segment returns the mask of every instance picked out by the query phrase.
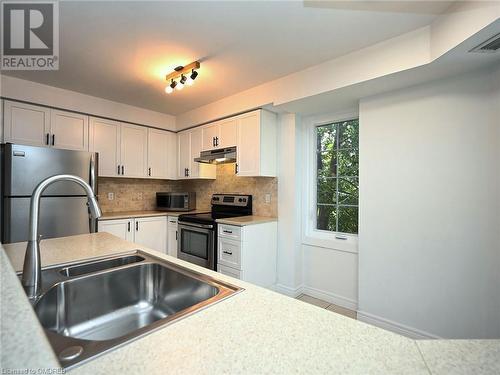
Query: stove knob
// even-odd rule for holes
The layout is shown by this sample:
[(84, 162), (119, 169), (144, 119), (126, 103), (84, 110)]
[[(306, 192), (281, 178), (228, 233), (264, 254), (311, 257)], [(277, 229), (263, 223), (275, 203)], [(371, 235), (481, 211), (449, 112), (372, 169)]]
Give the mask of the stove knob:
[(238, 201), (240, 202), (243, 202), (243, 199), (241, 198), (240, 197)]

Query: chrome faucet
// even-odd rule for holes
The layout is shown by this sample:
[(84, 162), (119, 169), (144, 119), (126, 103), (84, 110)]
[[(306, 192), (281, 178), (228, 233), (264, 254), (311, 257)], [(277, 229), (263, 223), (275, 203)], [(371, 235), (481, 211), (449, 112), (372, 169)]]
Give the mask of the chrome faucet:
[(47, 187), (53, 183), (59, 181), (71, 181), (80, 185), (85, 191), (87, 196), (90, 213), (93, 218), (99, 218), (102, 214), (92, 188), (81, 178), (77, 176), (64, 174), (49, 177), (39, 183), (32, 193), (30, 205), (29, 237), (24, 262), (22, 277), (22, 284), (27, 294), (30, 299), (35, 299), (39, 296), (41, 288), (41, 264), (38, 231), (40, 200), (42, 194)]

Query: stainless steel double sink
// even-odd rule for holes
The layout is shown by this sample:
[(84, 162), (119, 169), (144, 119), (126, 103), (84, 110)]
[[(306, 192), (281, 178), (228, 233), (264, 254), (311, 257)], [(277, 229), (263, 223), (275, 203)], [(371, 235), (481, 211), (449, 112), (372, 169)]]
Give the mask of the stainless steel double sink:
[(32, 301), (35, 312), (62, 366), (68, 368), (146, 334), (215, 303), (236, 293), (242, 289), (138, 250), (129, 253), (74, 263), (55, 266), (42, 270), (42, 294), (36, 301)]

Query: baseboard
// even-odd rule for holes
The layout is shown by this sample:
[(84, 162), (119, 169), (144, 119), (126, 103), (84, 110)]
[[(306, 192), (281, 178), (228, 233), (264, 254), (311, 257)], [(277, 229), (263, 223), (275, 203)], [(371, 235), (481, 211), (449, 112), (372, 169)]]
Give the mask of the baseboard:
[(411, 327), (383, 318), (374, 315), (366, 312), (358, 311), (357, 314), (357, 319), (364, 322), (399, 334), (413, 339), (441, 339), (441, 337), (432, 334), (415, 328)]
[(303, 286), (301, 285), (295, 288), (292, 288), (288, 286), (281, 284), (275, 284), (273, 290), (279, 293), (295, 298), (299, 296), (299, 295), (303, 293)]
[(307, 286), (302, 287), (302, 293), (306, 294), (308, 295), (325, 301), (348, 309), (356, 311), (357, 309), (357, 301), (341, 296), (335, 294), (330, 292), (328, 292)]

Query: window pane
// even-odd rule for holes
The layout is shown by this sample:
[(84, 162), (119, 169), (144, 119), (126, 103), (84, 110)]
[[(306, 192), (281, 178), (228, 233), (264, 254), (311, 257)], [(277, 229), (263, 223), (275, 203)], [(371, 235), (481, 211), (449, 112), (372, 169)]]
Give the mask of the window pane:
[(317, 204), (317, 229), (324, 230), (332, 231), (336, 231), (336, 219), (337, 215), (335, 210), (336, 206), (332, 205), (321, 205)]
[(358, 232), (358, 207), (351, 207), (339, 206), (338, 211), (338, 232), (357, 234)]
[(317, 204), (336, 204), (336, 196), (337, 192), (336, 187), (336, 178), (318, 178), (317, 187)]
[(359, 162), (358, 150), (354, 149), (349, 150), (344, 150), (338, 151), (337, 155), (338, 163), (338, 176), (358, 176)]
[(331, 152), (325, 152), (317, 153), (317, 173), (318, 177), (336, 177), (337, 173), (337, 166), (336, 155), (335, 150)]
[(352, 205), (358, 205), (358, 198), (359, 194), (358, 187), (358, 177), (351, 177), (349, 178), (339, 178), (338, 190), (339, 196), (339, 204)]
[(316, 127), (316, 160), (317, 182), (316, 192), (317, 200), (316, 204), (317, 212), (317, 229), (347, 233), (358, 234), (358, 211), (359, 191), (358, 187), (359, 163), (359, 138), (358, 119), (354, 119)]
[(329, 125), (321, 126), (317, 127), (317, 151), (333, 151), (336, 146), (336, 138), (337, 128), (336, 124), (331, 124)]
[(339, 148), (357, 148), (359, 141), (358, 142), (359, 134), (359, 123), (358, 119), (354, 119), (356, 120), (352, 120), (339, 123), (339, 127), (338, 129), (339, 133), (339, 137), (340, 143)]

